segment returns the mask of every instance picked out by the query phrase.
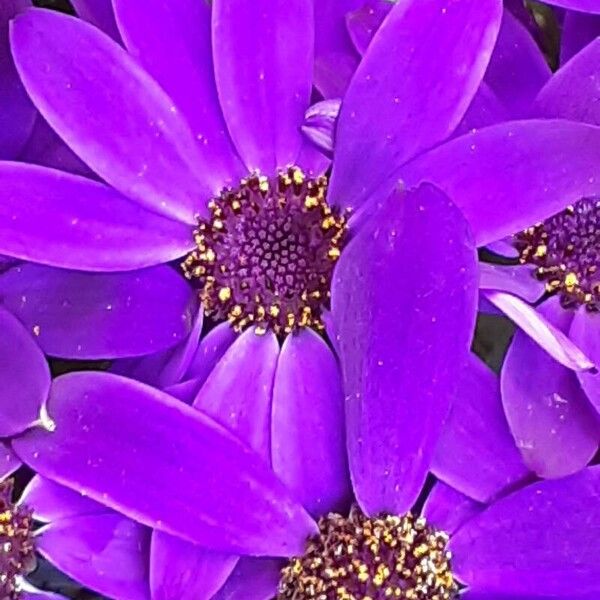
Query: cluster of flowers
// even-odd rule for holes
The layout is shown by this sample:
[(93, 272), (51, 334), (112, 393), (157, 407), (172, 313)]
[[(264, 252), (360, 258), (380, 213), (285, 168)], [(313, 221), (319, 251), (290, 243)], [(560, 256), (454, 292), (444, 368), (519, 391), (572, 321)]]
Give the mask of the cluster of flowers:
[[(556, 0), (546, 11), (561, 25), (560, 63), (553, 73), (541, 48), (539, 24), (518, 0), (72, 0), (76, 16), (32, 6), (29, 0), (0, 0), (0, 600), (62, 599), (28, 582), (38, 554), (82, 585), (115, 600), (551, 600), (595, 600), (600, 597), (600, 465), (594, 466), (600, 438), (600, 162), (600, 0)], [(507, 315), (517, 327), (498, 377), (471, 351), (477, 312)], [(15, 495), (11, 476), (24, 465), (33, 475), (23, 492)], [(69, 361), (69, 372), (55, 376), (56, 359)]]

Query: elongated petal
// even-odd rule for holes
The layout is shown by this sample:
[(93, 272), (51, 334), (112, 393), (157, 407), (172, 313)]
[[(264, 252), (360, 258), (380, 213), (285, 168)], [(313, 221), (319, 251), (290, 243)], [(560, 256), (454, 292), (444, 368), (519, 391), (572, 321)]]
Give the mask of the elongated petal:
[(90, 497), (142, 523), (194, 542), (225, 551), (275, 555), (301, 552), (307, 535), (314, 533), (314, 523), (259, 457), (204, 415), (163, 393), (139, 383), (108, 373), (70, 373), (54, 380), (47, 409), (57, 426), (52, 434), (37, 428), (12, 441), (16, 453), (40, 474)]
[[(597, 315), (588, 313), (584, 310), (580, 310), (575, 313), (569, 332), (569, 336), (578, 347), (593, 361), (595, 365), (600, 365), (600, 339), (599, 334), (600, 322)], [(596, 372), (578, 372), (577, 374), (579, 381), (589, 400), (600, 414), (600, 375)]]
[(123, 193), (154, 211), (191, 223), (211, 194), (211, 189), (199, 175), (201, 163), (196, 143), (188, 126), (169, 98), (153, 79), (117, 44), (99, 30), (81, 20), (52, 11), (31, 9), (13, 21), (11, 36), (13, 53), (19, 73), (29, 94), (44, 117), (75, 152), (102, 178)]
[[(270, 463), (270, 420), (273, 382), (279, 349), (275, 336), (271, 333), (260, 337), (250, 328), (234, 342), (216, 365), (194, 401), (194, 407), (206, 413), (227, 428), (246, 444), (257, 451), (266, 461)], [(210, 598), (223, 584), (237, 563), (237, 556), (199, 547), (169, 535), (158, 532), (153, 537), (151, 560), (153, 593), (158, 598), (177, 600), (204, 598)]]
[(600, 15), (592, 15), (575, 11), (567, 11), (564, 17), (562, 29), (560, 55), (561, 63), (565, 63), (587, 45), (600, 35)]
[[(559, 477), (573, 473), (584, 467), (596, 453), (600, 439), (600, 419), (584, 394), (574, 372), (557, 363), (528, 336), (523, 332), (517, 331), (509, 348), (502, 370), (502, 395), (505, 412), (513, 435), (528, 466), (541, 477)], [(556, 298), (544, 303), (540, 309), (546, 319), (556, 327), (568, 330), (572, 316), (560, 307)]]
[(421, 491), (441, 429), (456, 391), (457, 373), (468, 358), (477, 301), (477, 281), (474, 248), (464, 219), (448, 198), (431, 186), (425, 185), (404, 194), (396, 192), (344, 251), (335, 272), (332, 290), (332, 310), (343, 373), (347, 420), (347, 439), (352, 480), (358, 502), (369, 515), (385, 511), (398, 514), (408, 511)]
[(485, 78), (486, 82), (507, 108), (513, 118), (531, 115), (531, 106), (538, 92), (550, 77), (551, 71), (540, 48), (527, 29), (509, 10), (505, 8), (502, 19), (502, 23), (495, 48)]
[(432, 472), (439, 478), (457, 490), (480, 502), (488, 502), (504, 490), (531, 475), (520, 455), (503, 412), (499, 378), (478, 358), (472, 354), (469, 361), (457, 376), (459, 386), (448, 419), (441, 434), (432, 465)]
[(478, 245), (483, 246), (518, 232), (563, 210), (569, 204), (599, 191), (598, 166), (600, 159), (600, 128), (584, 124), (549, 119), (508, 122), (489, 127), (455, 139), (427, 153), (402, 169), (399, 175), (408, 185), (414, 185), (421, 181), (428, 181), (438, 186), (447, 193), (464, 213), (472, 228)]
[(226, 184), (236, 184), (243, 172), (243, 168), (230, 141), (217, 95), (213, 67), (211, 41), (211, 7), (209, 3), (195, 0), (179, 0), (175, 3), (158, 0), (115, 0), (114, 5), (118, 24), (127, 48), (166, 91), (185, 117), (198, 143), (201, 157), (201, 168), (205, 180), (214, 192), (218, 192)]
[(267, 600), (271, 600), (277, 592), (278, 585), (281, 575), (282, 562), (276, 559), (266, 558), (242, 558), (233, 573), (224, 586), (215, 596), (212, 600)]
[(21, 462), (8, 446), (3, 443), (0, 443), (0, 482), (10, 475), (20, 467)]
[(362, 6), (348, 14), (346, 18), (348, 31), (353, 43), (360, 54), (364, 55), (375, 34), (390, 11), (394, 3), (383, 0), (367, 0)]
[(474, 95), (486, 69), (500, 24), (502, 5), (498, 0), (471, 0), (450, 4), (442, 0), (432, 0), (426, 4), (416, 0), (396, 4), (376, 34), (350, 85), (342, 107), (337, 133), (338, 148), (332, 176), (330, 193), (334, 204), (356, 208), (361, 205), (372, 191), (402, 165), (416, 155), (447, 138), (460, 122)]
[(203, 320), (203, 310), (196, 307), (193, 314), (191, 330), (184, 339), (171, 348), (146, 356), (124, 359), (115, 361), (111, 364), (110, 371), (154, 386), (162, 390), (181, 381), (199, 344)]
[(135, 522), (117, 513), (112, 512), (108, 514), (90, 515), (71, 517), (45, 526), (37, 537), (36, 545), (39, 552), (64, 572), (82, 584), (102, 594), (125, 600), (150, 600), (148, 584), (148, 559), (150, 530)]
[(185, 374), (185, 379), (197, 379), (203, 383), (206, 379), (214, 367), (237, 337), (237, 334), (229, 323), (223, 323), (218, 325), (206, 334), (201, 341), (191, 362)]
[(598, 63), (600, 59), (600, 39), (596, 39), (583, 49), (566, 64), (559, 69), (538, 94), (534, 107), (536, 115), (553, 118), (564, 118), (589, 123), (595, 125), (600, 125), (600, 90), (598, 84)]
[(253, 329), (248, 329), (231, 345), (209, 375), (194, 402), (194, 407), (211, 417), (230, 431), (261, 455), (266, 461), (270, 463), (270, 423), (273, 385), (279, 352), (279, 347), (275, 336), (271, 331), (263, 336), (257, 335)]
[(531, 485), (499, 501), (463, 526), (452, 538), (449, 547), (453, 554), (453, 572), (475, 592), (528, 596), (534, 589), (537, 597), (547, 596), (565, 598), (589, 594), (590, 598), (600, 593), (600, 585), (597, 575), (597, 560), (600, 536), (600, 469), (594, 466), (565, 479), (549, 480)]
[(97, 180), (98, 176), (76, 155), (48, 124), (42, 116), (38, 114), (31, 134), (25, 146), (19, 156), (19, 162), (40, 165)]
[(340, 99), (331, 99), (318, 102), (309, 108), (305, 114), (305, 120), (302, 129), (303, 133), (319, 148), (323, 151), (329, 153), (333, 152), (335, 132), (341, 104)]
[(527, 301), (532, 303), (540, 299), (543, 295), (545, 291), (543, 283), (539, 281), (534, 277), (533, 270), (529, 265), (507, 266), (484, 263), (480, 263), (479, 267), (480, 279), (480, 289), (485, 290), (504, 291), (517, 296)]
[(0, 300), (30, 331), (35, 332), (42, 350), (53, 356), (82, 359), (97, 359), (148, 354), (173, 346), (190, 332), (198, 309), (196, 294), (177, 270), (165, 265), (126, 273), (85, 273), (52, 268), (31, 264), (23, 264), (0, 276)]
[(299, 129), (309, 102), (312, 79), (314, 44), (314, 25), (313, 2), (309, 0), (255, 0), (249, 3), (244, 0), (215, 0), (212, 8), (213, 54), (218, 93), (230, 134), (248, 169), (259, 169), (268, 173), (295, 162), (300, 148), (301, 139)]
[(103, 505), (85, 496), (52, 481), (36, 475), (30, 481), (21, 495), (20, 502), (33, 510), (34, 519), (44, 522), (52, 522), (79, 516), (98, 514), (105, 514), (113, 512)]
[(484, 296), (518, 325), (522, 330), (536, 342), (555, 360), (570, 369), (578, 370), (589, 370), (595, 367), (594, 362), (582, 352), (578, 346), (570, 340), (564, 332), (568, 330), (568, 326), (558, 327), (550, 320), (546, 318), (543, 310), (536, 309), (516, 296), (502, 292), (486, 291)]
[(154, 531), (151, 545), (150, 584), (153, 600), (195, 600), (212, 597), (223, 585), (235, 567), (238, 560), (237, 556), (224, 554), (192, 544), (159, 531)]
[(11, 0), (0, 3), (0, 98), (2, 98), (2, 109), (0, 113), (0, 159), (11, 159), (16, 158), (26, 142), (32, 130), (36, 115), (36, 111), (27, 94), (18, 76), (11, 56), (8, 37), (9, 22), (17, 13), (32, 5), (26, 0)]
[(59, 267), (96, 271), (130, 270), (173, 260), (182, 256), (194, 246), (190, 227), (143, 209), (105, 185), (58, 171), (30, 165), (6, 162), (0, 164), (0, 252), (14, 257)]
[(274, 470), (296, 495), (310, 512), (317, 517), (332, 511), (340, 511), (346, 509), (352, 495), (348, 467), (344, 430), (344, 398), (340, 371), (333, 353), (322, 339), (309, 329), (297, 335), (287, 336), (277, 366), (273, 395), (272, 428), (272, 453)]
[(359, 62), (359, 56), (353, 45), (346, 26), (346, 17), (349, 12), (355, 10), (362, 4), (364, 0), (323, 0), (315, 4), (315, 39), (314, 84), (324, 98), (335, 98), (343, 95)]
[(98, 27), (118, 42), (120, 38), (117, 28), (111, 0), (70, 0), (79, 17)]
[(33, 334), (27, 331), (16, 318), (4, 309), (0, 307), (0, 438), (18, 434), (39, 421), (42, 408), (46, 401), (50, 385), (50, 372), (44, 355), (34, 340)]
[(456, 531), (466, 522), (472, 518), (484, 508), (484, 505), (478, 503), (447, 485), (441, 482), (439, 482), (434, 485), (425, 502), (423, 509), (423, 515), (429, 523), (449, 534), (452, 534)]

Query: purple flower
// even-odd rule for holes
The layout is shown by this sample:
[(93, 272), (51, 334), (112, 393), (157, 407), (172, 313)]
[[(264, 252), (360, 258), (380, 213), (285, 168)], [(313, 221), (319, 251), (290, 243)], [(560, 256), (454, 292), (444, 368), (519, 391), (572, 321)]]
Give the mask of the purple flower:
[[(598, 450), (600, 424), (596, 413), (598, 378), (587, 371), (598, 361), (594, 284), (598, 265), (596, 231), (598, 186), (596, 158), (581, 174), (582, 192), (573, 194), (555, 183), (556, 171), (573, 167), (573, 155), (555, 166), (555, 174), (545, 173), (545, 148), (535, 156), (516, 160), (512, 167), (522, 165), (523, 179), (512, 173), (513, 182), (503, 179), (504, 164), (488, 171), (484, 164), (478, 167), (476, 153), (487, 152), (478, 141), (504, 129), (512, 141), (524, 123), (495, 126), (447, 143), (416, 161), (417, 178), (435, 182), (462, 206), (476, 232), (474, 220), (484, 217), (470, 210), (484, 210), (488, 202), (488, 225), (498, 216), (517, 219), (511, 235), (546, 219), (543, 224), (518, 236), (517, 243), (523, 265), (510, 267), (482, 262), (480, 268), (481, 307), (487, 311), (500, 309), (551, 354), (545, 354), (522, 332), (517, 333), (503, 370), (504, 405), (512, 431), (528, 465), (540, 476), (552, 477), (571, 474), (586, 465)], [(596, 82), (600, 47), (595, 41), (564, 65), (552, 78), (536, 45), (521, 25), (505, 11), (499, 38), (483, 83), (462, 124), (468, 128), (479, 123), (500, 122), (508, 115), (529, 115), (551, 119), (559, 117), (595, 125), (600, 124), (597, 113), (598, 97)], [(312, 138), (329, 145), (335, 121), (335, 106), (331, 100), (310, 109), (306, 126)], [(494, 254), (507, 254), (510, 263), (518, 256), (510, 238), (492, 235), (483, 242)], [(482, 192), (478, 205), (466, 209), (458, 199), (470, 184), (470, 176)], [(544, 293), (544, 283), (553, 296), (562, 296), (563, 310), (555, 300), (543, 303), (537, 311), (519, 297), (534, 304)], [(519, 181), (506, 199), (521, 201), (499, 210), (498, 195), (509, 192), (512, 183)], [(398, 175), (414, 183), (410, 165)], [(565, 199), (574, 204), (574, 210), (551, 217), (566, 207)], [(353, 21), (355, 29), (366, 24), (359, 13)], [(464, 165), (457, 163), (461, 150), (469, 156)], [(530, 183), (541, 175), (537, 191)], [(540, 127), (535, 135), (540, 135), (545, 124), (539, 120)], [(582, 19), (579, 28), (591, 25)], [(343, 114), (336, 127), (342, 128)], [(500, 99), (503, 110), (496, 108)], [(580, 150), (575, 144), (573, 154)]]
[[(214, 390), (225, 369), (218, 366), (195, 405), (196, 411), (145, 385), (106, 373), (77, 373), (58, 377), (53, 383), (48, 408), (56, 423), (54, 434), (35, 429), (13, 440), (14, 449), (38, 472), (21, 501), (35, 508), (35, 518), (47, 523), (37, 534), (39, 550), (66, 573), (103, 594), (125, 600), (155, 597), (267, 600), (275, 595), (280, 579), (291, 587), (301, 584), (307, 574), (323, 579), (324, 570), (307, 560), (289, 563), (276, 557), (302, 556), (310, 537), (314, 555), (322, 550), (315, 521), (334, 540), (343, 533), (367, 567), (365, 575), (336, 580), (337, 587), (373, 585), (378, 573), (375, 557), (383, 558), (387, 567), (402, 559), (384, 545), (373, 550), (359, 543), (369, 526), (356, 527), (357, 513), (347, 521), (349, 504), (356, 501), (373, 526), (397, 540), (399, 526), (404, 528), (402, 547), (409, 550), (403, 581), (384, 576), (385, 585), (406, 585), (422, 579), (414, 564), (431, 565), (441, 592), (451, 593), (455, 584), (468, 587), (461, 596), (486, 600), (506, 597), (591, 598), (597, 591), (597, 500), (600, 484), (598, 467), (590, 468), (568, 478), (532, 484), (508, 432), (501, 409), (497, 378), (477, 361), (460, 373), (461, 389), (433, 466), (445, 463), (444, 479), (469, 491), (470, 498), (446, 483), (437, 483), (428, 495), (422, 512), (428, 526), (405, 515), (422, 490), (408, 479), (404, 482), (415, 494), (400, 505), (390, 493), (400, 461), (389, 427), (371, 426), (361, 439), (368, 445), (368, 435), (378, 435), (380, 454), (387, 454), (391, 473), (355, 458), (364, 452), (348, 438), (349, 475), (344, 442), (341, 398), (326, 398), (315, 373), (328, 376), (324, 356), (314, 354), (312, 372), (303, 372), (300, 386), (283, 349), (279, 359), (271, 405), (260, 392), (263, 385), (246, 383), (246, 393), (224, 395), (216, 407)], [(414, 389), (411, 369), (397, 384), (403, 389), (413, 389), (414, 400), (425, 401), (437, 386), (433, 378)], [(281, 481), (274, 477), (267, 463), (206, 416), (212, 414), (270, 461)], [(327, 554), (330, 567), (341, 566), (351, 559), (344, 550)], [(237, 352), (257, 337), (246, 331), (229, 350)], [(404, 422), (393, 419), (396, 431), (411, 434)], [(440, 356), (443, 349), (433, 343), (430, 356)], [(292, 388), (280, 390), (287, 378), (293, 382)], [(453, 552), (448, 568), (446, 550)], [(342, 517), (328, 515), (335, 509)]]

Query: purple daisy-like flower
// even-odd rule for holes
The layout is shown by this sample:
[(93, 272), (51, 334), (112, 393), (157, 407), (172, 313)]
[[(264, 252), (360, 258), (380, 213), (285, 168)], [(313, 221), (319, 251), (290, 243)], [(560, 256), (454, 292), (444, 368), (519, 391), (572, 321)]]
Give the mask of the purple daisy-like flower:
[[(380, 423), (364, 432), (362, 440), (377, 434), (379, 454), (387, 454), (391, 473), (352, 457), (363, 453), (360, 445), (348, 440), (349, 475), (343, 436), (341, 396), (325, 398), (319, 377), (331, 377), (323, 356), (314, 352), (312, 377), (291, 373), (284, 346), (275, 377), (272, 405), (267, 409), (258, 385), (243, 394), (223, 396), (219, 407), (214, 406), (214, 380), (222, 376), (219, 366), (194, 406), (222, 420), (228, 429), (262, 454), (266, 462), (202, 414), (145, 385), (106, 373), (74, 373), (55, 379), (48, 407), (56, 421), (55, 433), (33, 430), (12, 441), (17, 452), (38, 472), (21, 501), (35, 508), (35, 518), (48, 523), (38, 534), (38, 550), (71, 576), (113, 598), (199, 598), (266, 600), (278, 594), (279, 598), (335, 597), (343, 593), (386, 599), (389, 589), (399, 597), (454, 598), (460, 584), (467, 598), (590, 598), (597, 592), (596, 561), (598, 468), (591, 468), (569, 478), (527, 485), (529, 476), (511, 439), (501, 409), (497, 378), (478, 361), (456, 374), (462, 385), (454, 403), (455, 414), (441, 438), (439, 459), (461, 474), (458, 480), (488, 504), (478, 503), (444, 483), (434, 485), (419, 519), (407, 512), (419, 495), (419, 485), (403, 510), (390, 495), (398, 454), (387, 424), (384, 443)], [(439, 384), (431, 377), (415, 387), (412, 369), (398, 374), (398, 388), (414, 390), (415, 399), (424, 401)], [(423, 360), (444, 364), (449, 356), (434, 340)], [(257, 338), (247, 331), (233, 345), (239, 347)], [(393, 418), (393, 428), (407, 435), (406, 423)], [(287, 489), (269, 473), (269, 462)], [(278, 391), (288, 379), (294, 384), (283, 393)]]
[[(516, 238), (516, 251), (509, 238), (486, 241), (486, 249), (498, 254), (510, 252), (508, 262), (520, 253), (522, 265), (510, 267), (480, 262), (481, 307), (489, 311), (489, 301), (519, 324), (523, 331), (547, 350), (550, 356), (541, 351), (524, 333), (518, 332), (503, 370), (505, 409), (515, 438), (529, 466), (539, 475), (549, 477), (573, 473), (587, 464), (597, 451), (600, 434), (600, 424), (594, 407), (597, 377), (588, 372), (596, 364), (594, 290), (596, 263), (596, 227), (597, 169), (591, 162), (587, 181), (580, 182), (590, 191), (572, 195), (565, 190), (559, 193), (552, 182), (556, 174), (547, 179), (548, 184), (536, 189), (528, 185), (538, 176), (531, 172), (530, 165), (545, 162), (542, 152), (523, 161), (523, 185), (512, 189), (510, 199), (519, 199), (522, 205), (506, 207), (504, 215), (516, 216), (521, 210), (534, 212), (529, 221), (522, 219), (511, 233), (524, 229)], [(552, 78), (538, 48), (527, 32), (509, 12), (505, 11), (497, 44), (481, 88), (463, 122), (465, 129), (502, 121), (508, 114), (567, 119), (599, 125), (595, 116), (598, 46), (595, 42), (559, 70)], [(478, 181), (494, 182), (482, 188), (479, 210), (486, 210), (482, 202), (488, 202), (489, 222), (500, 214), (492, 199), (485, 200), (485, 195), (507, 192), (514, 182), (504, 181), (482, 164), (478, 170), (476, 154), (483, 151), (477, 140), (507, 126), (501, 125), (485, 128), (441, 146), (417, 160), (417, 179), (431, 180), (456, 199), (465, 193), (466, 169)], [(321, 145), (332, 146), (332, 134), (338, 114), (336, 104), (329, 101), (310, 109), (305, 127)], [(371, 8), (355, 13), (350, 23), (356, 39), (366, 48), (390, 8), (386, 6), (383, 16)], [(567, 312), (552, 301), (544, 303), (537, 311), (519, 298), (534, 303), (544, 294), (544, 282), (549, 293), (560, 296)], [(565, 198), (570, 198), (574, 205), (563, 214), (551, 215), (565, 207)], [(414, 181), (410, 165), (397, 176)], [(523, 204), (532, 191), (537, 199), (529, 208)], [(524, 121), (513, 130), (506, 130), (509, 138), (516, 136)], [(573, 321), (573, 309), (584, 304), (588, 309), (580, 308)], [(545, 216), (547, 221), (533, 227), (529, 227)], [(456, 162), (462, 148), (464, 164)], [(470, 221), (476, 233), (479, 227)], [(556, 170), (570, 167), (556, 165)]]

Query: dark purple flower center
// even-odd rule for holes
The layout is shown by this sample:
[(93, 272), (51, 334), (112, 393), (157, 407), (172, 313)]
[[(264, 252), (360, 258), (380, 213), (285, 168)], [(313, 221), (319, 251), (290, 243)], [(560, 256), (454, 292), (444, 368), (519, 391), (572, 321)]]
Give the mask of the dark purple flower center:
[(386, 515), (370, 519), (354, 508), (347, 519), (335, 513), (319, 520), (319, 535), (309, 540), (304, 556), (292, 559), (283, 570), (277, 600), (385, 600), (389, 599), (410, 600), (449, 600), (456, 597), (458, 589), (450, 568), (450, 553), (445, 549), (449, 536), (430, 527), (423, 518), (416, 518), (409, 514), (400, 517)]
[(589, 311), (596, 312), (600, 311), (600, 274), (598, 270), (600, 266), (600, 198), (589, 199), (585, 198), (542, 223), (535, 225), (516, 235), (514, 243), (520, 254), (520, 263), (535, 265), (535, 276), (541, 281), (545, 282), (546, 292), (560, 295), (561, 305), (565, 308), (574, 308), (584, 305)]
[(229, 320), (237, 331), (254, 324), (259, 334), (271, 329), (277, 334), (285, 334), (304, 327), (323, 328), (322, 313), (328, 302), (333, 268), (340, 254), (346, 229), (346, 218), (328, 206), (326, 199), (327, 177), (309, 179), (299, 168), (291, 167), (271, 178), (256, 174), (242, 180), (238, 188), (225, 190), (209, 203), (211, 220), (200, 220), (194, 236), (197, 247), (182, 264), (186, 277), (199, 280), (201, 299), (206, 313), (217, 320)]
[(19, 578), (32, 571), (35, 566), (35, 559), (32, 528), (33, 522), (30, 510), (23, 507), (17, 507), (11, 502), (12, 488), (12, 481), (0, 482), (0, 598), (4, 600), (15, 600), (20, 597), (19, 590)]

